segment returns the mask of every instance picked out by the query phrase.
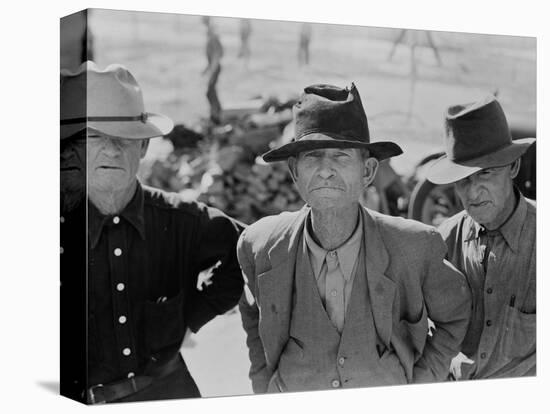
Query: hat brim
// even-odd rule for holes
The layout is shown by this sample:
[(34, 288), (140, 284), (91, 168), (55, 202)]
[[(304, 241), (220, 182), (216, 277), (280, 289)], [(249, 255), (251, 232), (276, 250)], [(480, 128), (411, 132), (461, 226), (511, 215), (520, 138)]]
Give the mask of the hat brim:
[(395, 143), (387, 141), (383, 141), (371, 143), (366, 143), (355, 141), (335, 139), (312, 140), (301, 140), (289, 143), (265, 153), (262, 157), (265, 162), (272, 162), (283, 161), (301, 152), (315, 149), (332, 148), (364, 148), (368, 150), (371, 156), (376, 158), (380, 161), (403, 153), (402, 149)]
[(483, 169), (502, 166), (510, 164), (523, 155), (531, 145), (535, 142), (535, 138), (523, 138), (514, 141), (509, 145), (500, 150), (490, 154), (464, 162), (458, 163), (452, 161), (445, 155), (436, 160), (429, 168), (425, 177), (434, 184), (448, 184), (456, 182), (473, 174)]
[(147, 113), (147, 122), (137, 121), (122, 121), (107, 122), (103, 121), (62, 125), (60, 130), (61, 140), (68, 138), (87, 127), (95, 130), (107, 135), (118, 138), (131, 139), (145, 139), (163, 136), (171, 132), (174, 126), (173, 121), (169, 118), (163, 115), (152, 113)]

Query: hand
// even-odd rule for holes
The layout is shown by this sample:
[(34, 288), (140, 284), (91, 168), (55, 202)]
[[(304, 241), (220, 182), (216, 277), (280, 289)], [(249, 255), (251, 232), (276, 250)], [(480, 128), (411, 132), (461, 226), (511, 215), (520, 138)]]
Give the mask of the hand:
[(470, 364), (470, 365), (474, 363), (474, 361), (470, 359), (463, 354), (464, 353), (460, 353), (452, 359), (450, 367), (450, 371), (453, 376), (454, 376), (455, 380), (458, 380), (462, 378), (461, 366), (463, 363)]

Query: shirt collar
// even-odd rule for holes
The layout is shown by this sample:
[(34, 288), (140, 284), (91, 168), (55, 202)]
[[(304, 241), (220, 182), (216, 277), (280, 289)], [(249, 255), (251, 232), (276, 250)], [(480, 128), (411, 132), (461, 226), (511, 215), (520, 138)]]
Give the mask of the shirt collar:
[[(137, 182), (136, 190), (133, 197), (120, 214), (117, 215), (130, 223), (138, 232), (141, 238), (145, 239), (144, 203), (144, 197), (143, 190), (139, 182)], [(113, 222), (113, 215), (105, 216), (90, 202), (88, 202), (88, 226), (91, 244), (92, 249), (96, 247), (101, 235), (104, 226)]]
[(518, 200), (514, 211), (504, 224), (497, 229), (490, 232), (486, 230), (483, 226), (476, 222), (470, 217), (468, 217), (472, 224), (470, 230), (467, 240), (475, 239), (480, 237), (485, 233), (492, 233), (497, 232), (501, 234), (510, 248), (516, 253), (518, 249), (520, 240), (520, 231), (527, 213), (527, 203), (519, 190), (514, 187), (515, 194)]
[[(363, 230), (363, 221), (362, 214), (359, 214), (358, 223), (351, 237), (341, 246), (335, 249), (340, 267), (345, 278), (346, 282), (350, 281), (356, 260), (358, 256), (361, 245)], [(306, 245), (311, 253), (312, 268), (316, 279), (320, 277), (322, 267), (329, 251), (323, 248), (316, 243), (310, 233), (309, 225), (310, 221), (310, 216), (308, 216), (304, 233)]]

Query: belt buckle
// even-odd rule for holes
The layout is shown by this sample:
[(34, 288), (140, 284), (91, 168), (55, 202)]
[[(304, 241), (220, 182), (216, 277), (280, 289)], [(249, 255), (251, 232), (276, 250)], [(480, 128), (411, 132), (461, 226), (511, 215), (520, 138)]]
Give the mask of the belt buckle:
[(104, 398), (100, 400), (98, 400), (96, 395), (95, 392), (97, 389), (101, 389), (103, 386), (103, 384), (97, 384), (93, 386), (89, 388), (88, 387), (87, 393), (88, 399), (91, 403), (92, 404), (99, 404), (106, 403), (106, 401)]

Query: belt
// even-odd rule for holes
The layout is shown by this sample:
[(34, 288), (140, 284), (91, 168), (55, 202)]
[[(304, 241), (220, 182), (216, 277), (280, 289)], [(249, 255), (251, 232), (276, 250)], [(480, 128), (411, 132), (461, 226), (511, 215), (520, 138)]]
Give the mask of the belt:
[(174, 372), (178, 369), (187, 368), (179, 352), (174, 357), (164, 364), (160, 366), (156, 366), (150, 370), (149, 375), (140, 375), (107, 384), (96, 384), (86, 390), (88, 404), (97, 404), (111, 402), (128, 396), (142, 390), (150, 385), (156, 380), (166, 376)]

